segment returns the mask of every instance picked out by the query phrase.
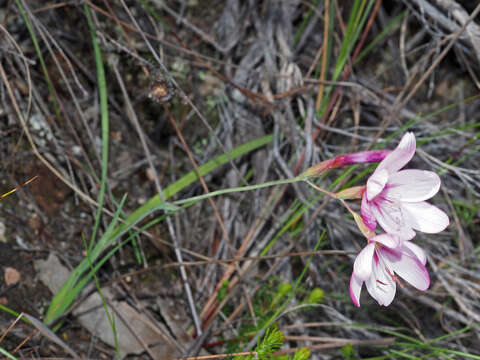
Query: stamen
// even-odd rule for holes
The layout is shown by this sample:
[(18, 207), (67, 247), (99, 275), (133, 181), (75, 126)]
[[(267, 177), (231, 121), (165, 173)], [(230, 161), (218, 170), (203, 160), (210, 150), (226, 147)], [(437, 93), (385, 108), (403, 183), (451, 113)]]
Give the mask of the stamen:
[(403, 284), (398, 277), (391, 272), (390, 271), (387, 266), (386, 268), (385, 266), (386, 271), (390, 277), (391, 277), (393, 281), (399, 284), (401, 288), (404, 288), (404, 286)]

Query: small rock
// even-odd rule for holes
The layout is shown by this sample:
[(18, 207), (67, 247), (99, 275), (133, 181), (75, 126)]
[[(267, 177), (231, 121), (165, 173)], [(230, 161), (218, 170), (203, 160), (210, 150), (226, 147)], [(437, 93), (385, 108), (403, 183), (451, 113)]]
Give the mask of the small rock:
[(7, 286), (13, 285), (19, 282), (21, 277), (20, 273), (15, 269), (11, 267), (6, 267), (4, 273), (5, 282)]

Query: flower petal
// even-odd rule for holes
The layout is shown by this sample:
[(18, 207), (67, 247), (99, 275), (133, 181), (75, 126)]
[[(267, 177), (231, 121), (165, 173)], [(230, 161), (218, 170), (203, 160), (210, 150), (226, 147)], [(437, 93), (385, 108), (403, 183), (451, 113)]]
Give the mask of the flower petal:
[(366, 194), (364, 194), (362, 198), (361, 207), (361, 212), (363, 220), (365, 224), (369, 229), (374, 230), (375, 230), (377, 223), (374, 215), (371, 209), (367, 199)]
[(385, 233), (383, 234), (378, 235), (371, 239), (372, 241), (380, 243), (385, 246), (389, 248), (395, 248), (400, 244), (401, 240), (396, 235), (392, 234)]
[(384, 169), (387, 170), (390, 175), (399, 170), (409, 162), (415, 153), (416, 147), (415, 135), (411, 132), (407, 132), (402, 138), (400, 142), (396, 148), (388, 155), (385, 158), (379, 165), (376, 170)]
[(410, 202), (417, 202), (426, 200), (434, 196), (439, 190), (441, 181), (439, 177), (436, 173), (429, 171), (411, 169), (409, 170), (403, 170), (390, 175), (386, 186), (382, 196), (392, 200)]
[(372, 272), (373, 255), (375, 248), (375, 243), (371, 242), (364, 248), (362, 250), (357, 256), (354, 263), (354, 270), (353, 272), (358, 279), (364, 281), (369, 278)]
[(404, 240), (403, 245), (404, 246), (406, 251), (411, 253), (414, 256), (424, 265), (426, 264), (426, 257), (425, 253), (422, 248), (410, 241), (405, 241)]
[(423, 201), (422, 202), (412, 203), (402, 203), (403, 212), (409, 226), (416, 230), (427, 233), (437, 233), (443, 231), (449, 224), (449, 218), (443, 211), (432, 205)]
[(386, 306), (390, 305), (394, 298), (396, 291), (396, 284), (392, 279), (386, 272), (382, 261), (374, 264), (372, 276), (365, 282), (367, 290), (372, 297), (381, 305)]
[(388, 251), (384, 251), (382, 254), (386, 260), (388, 266), (397, 274), (406, 281), (416, 288), (423, 291), (427, 289), (430, 284), (430, 280), (429, 275), (424, 265), (415, 257), (411, 256), (406, 252), (402, 252), (402, 255), (400, 259), (394, 256)]
[(356, 307), (360, 307), (360, 297), (363, 281), (362, 281), (355, 276), (353, 272), (350, 279), (350, 296), (352, 301)]
[(384, 200), (380, 201), (376, 201), (374, 205), (370, 207), (377, 221), (385, 231), (385, 232), (395, 234), (401, 237), (402, 239), (407, 240), (411, 239), (415, 236), (415, 232), (412, 230), (412, 226), (408, 223), (400, 205), (392, 202), (388, 200)]
[(368, 178), (367, 183), (366, 192), (367, 200), (370, 201), (382, 191), (387, 183), (388, 179), (388, 171), (384, 169), (378, 169)]

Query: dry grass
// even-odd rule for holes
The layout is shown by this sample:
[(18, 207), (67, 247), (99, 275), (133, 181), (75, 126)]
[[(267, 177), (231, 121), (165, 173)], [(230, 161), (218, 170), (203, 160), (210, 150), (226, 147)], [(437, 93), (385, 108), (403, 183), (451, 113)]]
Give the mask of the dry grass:
[[(432, 286), (423, 294), (407, 286), (400, 290), (392, 306), (383, 309), (364, 294), (360, 310), (351, 305), (347, 286), (355, 254), (360, 248), (362, 237), (338, 203), (320, 198), (302, 183), (228, 195), (201, 202), (149, 228), (117, 252), (96, 274), (114, 309), (126, 304), (150, 323), (167, 347), (146, 349), (140, 358), (175, 356), (200, 356), (250, 350), (255, 343), (255, 333), (281, 304), (274, 301), (279, 283), (295, 284), (306, 265), (307, 271), (298, 290), (276, 321), (286, 337), (283, 352), (303, 346), (311, 348), (311, 359), (362, 358), (462, 358), (479, 353), (480, 271), (478, 264), (479, 181), (478, 128), (480, 109), (480, 25), (474, 3), (449, 0), (375, 1), (345, 64), (334, 79), (353, 1), (145, 1), (87, 1), (91, 11), (106, 70), (109, 116), (109, 163), (100, 233), (106, 230), (120, 198), (129, 193), (123, 209), (126, 215), (187, 173), (217, 156), (264, 135), (273, 134), (272, 143), (215, 170), (175, 195), (176, 200), (224, 188), (289, 178), (313, 164), (339, 154), (382, 146), (392, 149), (400, 137), (382, 145), (394, 132), (415, 131), (419, 149), (411, 166), (434, 170), (442, 176), (442, 190), (433, 201), (450, 215), (451, 226), (439, 235), (418, 234), (418, 243), (427, 249)], [(88, 240), (93, 231), (101, 176), (101, 111), (94, 53), (83, 5), (75, 1), (19, 1), (0, 1), (0, 121), (1, 187), (6, 191), (37, 175), (35, 183), (0, 202), (0, 221), (6, 228), (0, 248), (0, 266), (17, 268), (23, 279), (15, 285), (0, 284), (0, 302), (7, 307), (41, 319), (52, 296), (33, 264), (53, 253), (71, 270), (85, 257), (82, 235)], [(66, 344), (82, 357), (111, 358), (116, 353), (102, 341), (103, 334), (91, 334), (80, 325), (77, 309), (89, 294), (84, 293), (62, 319), (56, 332), (65, 344), (55, 342), (39, 324), (40, 333), (29, 337), (34, 327), (20, 322), (9, 328), (15, 317), (0, 311), (0, 328), (7, 333), (0, 346), (18, 357), (67, 356)], [(341, 171), (329, 173), (322, 181), (339, 187), (364, 170), (360, 167), (340, 180)], [(25, 9), (45, 63), (43, 67), (18, 5)], [(316, 287), (325, 293), (321, 302), (307, 308), (301, 304)], [(320, 250), (307, 260), (321, 237)], [(330, 31), (324, 19), (335, 22)]]

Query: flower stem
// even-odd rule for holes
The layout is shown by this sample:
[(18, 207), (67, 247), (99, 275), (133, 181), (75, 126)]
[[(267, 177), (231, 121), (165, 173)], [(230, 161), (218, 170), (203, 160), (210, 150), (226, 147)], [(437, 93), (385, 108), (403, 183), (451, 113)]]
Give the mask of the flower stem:
[(173, 202), (173, 204), (178, 205), (195, 202), (213, 197), (220, 195), (231, 193), (249, 191), (279, 185), (289, 184), (301, 181), (303, 180), (303, 177), (299, 176), (293, 178), (281, 180), (266, 182), (262, 184), (252, 185), (241, 187), (229, 188), (211, 192), (210, 193), (179, 200)]

